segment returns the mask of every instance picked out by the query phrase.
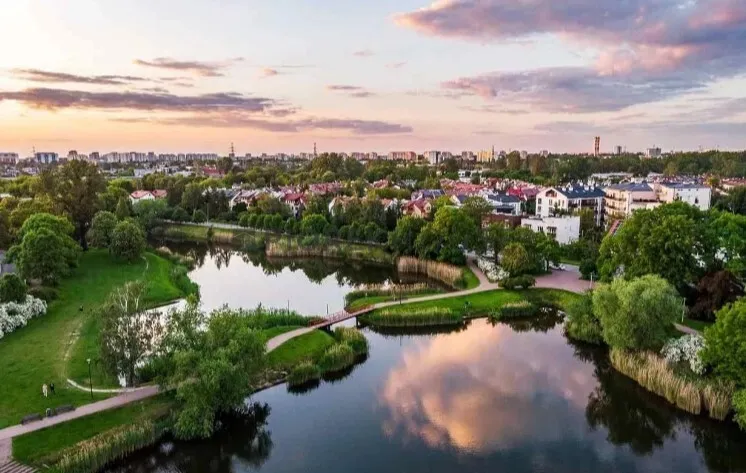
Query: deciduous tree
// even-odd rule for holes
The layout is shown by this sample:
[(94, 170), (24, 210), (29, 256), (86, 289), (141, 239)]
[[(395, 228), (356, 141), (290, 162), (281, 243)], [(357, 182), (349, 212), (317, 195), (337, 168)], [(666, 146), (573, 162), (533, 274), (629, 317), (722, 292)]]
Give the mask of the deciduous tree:
[(94, 247), (103, 248), (109, 248), (111, 244), (112, 234), (117, 224), (117, 217), (112, 213), (108, 211), (99, 211), (93, 218), (89, 235), (90, 242)]

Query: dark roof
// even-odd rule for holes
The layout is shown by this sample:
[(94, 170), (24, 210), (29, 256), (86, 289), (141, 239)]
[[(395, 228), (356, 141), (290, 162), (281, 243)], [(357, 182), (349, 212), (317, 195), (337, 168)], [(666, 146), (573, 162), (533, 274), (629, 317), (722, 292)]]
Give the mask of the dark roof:
[(692, 183), (662, 183), (661, 185), (669, 188), (682, 189), (696, 189), (707, 188), (708, 186), (700, 184)]
[(491, 201), (505, 203), (517, 203), (522, 202), (520, 198), (512, 195), (504, 194), (486, 194), (486, 198)]
[(627, 183), (612, 185), (607, 188), (614, 190), (637, 192), (649, 192), (653, 190), (648, 183), (644, 182), (642, 183)]
[(597, 187), (590, 187), (579, 185), (570, 185), (570, 186), (554, 188), (558, 192), (569, 199), (580, 199), (601, 198), (605, 196), (605, 195), (602, 189)]

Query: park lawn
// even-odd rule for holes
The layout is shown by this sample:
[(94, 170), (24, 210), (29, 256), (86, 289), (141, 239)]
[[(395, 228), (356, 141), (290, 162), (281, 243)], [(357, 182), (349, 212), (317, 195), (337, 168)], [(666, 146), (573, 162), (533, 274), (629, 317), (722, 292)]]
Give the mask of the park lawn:
[[(373, 296), (361, 298), (354, 301), (345, 308), (346, 311), (351, 312), (362, 308), (368, 306), (378, 303), (396, 301), (400, 299), (398, 296), (385, 295), (383, 296)], [(442, 293), (444, 291), (434, 288), (433, 289), (415, 294), (401, 296), (401, 300), (405, 300), (422, 297), (425, 297), (429, 295), (438, 294)]]
[(703, 332), (705, 329), (713, 324), (712, 322), (697, 320), (689, 318), (685, 318), (682, 324), (699, 332)]
[(264, 338), (267, 341), (274, 337), (290, 331), (295, 330), (301, 328), (305, 328), (300, 326), (279, 326), (277, 327), (273, 327), (268, 329), (264, 329), (261, 331)]
[(336, 342), (335, 338), (330, 334), (322, 330), (315, 330), (308, 333), (292, 339), (284, 343), (268, 354), (268, 365), (276, 369), (291, 369), (300, 362), (306, 360), (310, 360), (314, 361), (323, 354), (325, 350)]
[[(85, 385), (88, 377), (87, 357), (97, 358), (96, 333), (83, 323), (89, 319), (93, 309), (104, 302), (111, 290), (129, 281), (142, 278), (146, 265), (145, 260), (130, 264), (115, 261), (105, 250), (90, 250), (82, 255), (79, 266), (72, 275), (61, 282), (58, 289), (59, 297), (50, 303), (47, 314), (30, 321), (28, 325), (0, 340), (0, 428), (19, 423), (23, 416), (34, 413), (43, 413), (45, 409), (66, 404), (81, 405), (91, 402), (90, 393), (70, 387), (65, 378), (76, 376)], [(153, 281), (148, 298), (153, 303), (162, 298), (172, 299), (179, 296), (179, 290), (161, 281)], [(171, 263), (149, 253), (146, 257), (149, 265), (146, 279), (168, 277), (169, 270), (162, 262)], [(41, 394), (41, 386), (45, 383), (55, 383), (56, 394), (46, 399)], [(105, 394), (94, 394), (94, 400), (106, 398)], [(79, 330), (81, 339), (72, 347), (68, 346), (75, 341)]]
[(477, 287), (481, 284), (478, 278), (474, 273), (471, 268), (467, 266), (463, 271), (463, 278), (465, 285), (465, 289), (472, 289)]
[[(147, 269), (144, 261), (130, 265), (109, 260), (111, 271), (122, 271), (121, 276), (102, 297), (99, 303), (103, 303), (112, 288), (120, 286), (125, 282), (141, 279), (145, 281), (147, 290), (145, 300), (148, 306), (157, 307), (178, 299), (184, 295), (172, 282), (170, 273), (175, 264), (170, 261), (153, 254), (147, 253), (145, 257), (147, 261)], [(91, 358), (91, 376), (93, 386), (101, 388), (114, 387), (119, 387), (118, 380), (106, 373), (100, 362), (98, 342), (99, 322), (97, 318), (92, 316), (90, 311), (85, 311), (85, 316), (81, 326), (78, 339), (71, 352), (67, 367), (67, 376), (82, 385), (86, 386), (90, 383), (87, 359)], [(118, 276), (114, 273), (110, 275), (115, 278)], [(95, 309), (96, 303), (90, 309)]]
[(127, 424), (131, 424), (143, 419), (159, 417), (167, 412), (171, 405), (171, 401), (166, 395), (160, 395), (153, 398), (142, 400), (117, 409), (108, 410), (73, 420), (14, 438), (12, 445), (12, 450), (14, 459), (25, 464), (41, 466), (41, 463), (52, 463), (61, 451), (78, 443), (89, 439), (108, 430)]

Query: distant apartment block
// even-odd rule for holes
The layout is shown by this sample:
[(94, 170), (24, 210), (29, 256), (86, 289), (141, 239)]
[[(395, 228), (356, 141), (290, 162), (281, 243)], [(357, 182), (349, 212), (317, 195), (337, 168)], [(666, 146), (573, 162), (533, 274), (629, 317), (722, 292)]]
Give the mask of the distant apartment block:
[(580, 216), (562, 216), (560, 217), (530, 217), (521, 219), (521, 227), (528, 228), (537, 233), (543, 233), (552, 236), (559, 243), (565, 245), (578, 240), (580, 236)]
[(604, 210), (604, 192), (600, 187), (576, 184), (572, 184), (564, 187), (551, 187), (543, 190), (537, 194), (536, 201), (536, 215), (543, 217), (550, 217), (558, 215), (573, 214), (583, 209), (591, 209), (594, 213), (596, 225), (600, 226), (603, 220)]
[(52, 164), (58, 162), (58, 154), (53, 152), (36, 152), (34, 155), (34, 160), (39, 164)]
[(662, 156), (662, 152), (661, 148), (655, 147), (651, 148), (646, 149), (645, 153), (645, 157), (647, 158), (656, 159), (661, 157)]
[(445, 151), (425, 151), (424, 156), (430, 165), (436, 165), (440, 164), (444, 161), (452, 158), (453, 157), (452, 153)]
[(476, 161), (480, 163), (489, 163), (494, 161), (495, 157), (494, 148), (493, 149), (481, 150), (477, 152)]
[(393, 151), (388, 153), (388, 160), (395, 160), (416, 161), (417, 159), (417, 153), (412, 151)]
[(9, 165), (15, 165), (18, 161), (20, 156), (16, 153), (4, 152), (0, 152), (0, 164)]
[(477, 158), (476, 157), (474, 153), (470, 151), (462, 151), (461, 155), (461, 159), (464, 161), (473, 161)]
[(522, 160), (526, 160), (528, 157), (528, 152), (525, 150), (521, 150), (519, 154), (520, 154), (520, 159)]

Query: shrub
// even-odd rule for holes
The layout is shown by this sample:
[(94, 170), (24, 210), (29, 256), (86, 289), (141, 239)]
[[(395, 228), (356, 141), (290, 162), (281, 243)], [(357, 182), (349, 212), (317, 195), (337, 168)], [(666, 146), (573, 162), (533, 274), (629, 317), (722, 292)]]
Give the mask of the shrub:
[(26, 285), (22, 279), (16, 274), (4, 274), (0, 279), (0, 303), (13, 302), (22, 303), (26, 298)]
[(10, 302), (0, 304), (0, 339), (18, 329), (26, 325), (30, 319), (40, 316), (46, 313), (47, 303), (30, 295), (27, 295), (24, 303)]
[(318, 381), (321, 377), (321, 369), (315, 364), (307, 361), (301, 363), (291, 370), (287, 378), (288, 385), (292, 387), (302, 385), (312, 381)]
[(504, 288), (510, 290), (519, 289), (528, 289), (536, 284), (535, 278), (529, 275), (523, 275), (519, 276), (507, 278), (500, 281), (500, 286)]
[(598, 286), (593, 293), (593, 312), (600, 319), (604, 341), (611, 347), (630, 349), (659, 349), (667, 339), (672, 325), (681, 314), (683, 303), (674, 287), (659, 276), (648, 275), (629, 281), (617, 279), (610, 284)]
[(565, 328), (567, 334), (570, 338), (588, 343), (599, 344), (603, 343), (602, 330), (600, 322), (593, 312), (592, 297), (592, 293), (586, 293), (582, 297), (573, 299), (569, 304), (566, 311), (567, 317)]
[(354, 364), (355, 354), (352, 348), (346, 343), (337, 343), (326, 350), (319, 361), (319, 365), (320, 369), (323, 374), (337, 372), (345, 369)]
[(117, 218), (113, 213), (106, 211), (100, 211), (95, 214), (92, 220), (91, 226), (88, 237), (92, 246), (102, 248), (109, 248), (111, 241), (113, 231), (117, 224)]
[(29, 289), (28, 294), (32, 296), (42, 300), (48, 303), (58, 298), (59, 294), (57, 289), (52, 287), (46, 286), (37, 286)]
[(669, 340), (664, 346), (661, 353), (668, 363), (675, 364), (683, 362), (687, 364), (692, 372), (698, 375), (704, 374), (705, 368), (701, 358), (701, 351), (704, 347), (704, 340), (702, 336), (698, 335), (686, 335), (682, 337)]
[(716, 322), (704, 330), (705, 347), (701, 354), (704, 362), (712, 367), (715, 374), (736, 383), (740, 387), (746, 387), (746, 363), (744, 363), (744, 357), (746, 353), (746, 300), (742, 299), (737, 302), (726, 306), (717, 313)]
[(243, 241), (243, 251), (250, 252), (263, 252), (266, 248), (266, 237), (260, 235), (246, 237)]
[(111, 244), (110, 248), (113, 255), (128, 261), (133, 261), (141, 257), (145, 249), (146, 245), (145, 236), (138, 224), (131, 220), (127, 219), (117, 224), (112, 233), (111, 238)]
[(188, 269), (180, 264), (171, 269), (170, 277), (175, 286), (186, 295), (192, 295), (199, 296), (199, 285), (191, 280), (188, 275)]
[(206, 221), (206, 217), (205, 213), (201, 210), (198, 209), (193, 212), (192, 219), (193, 223), (203, 223)]
[(741, 429), (746, 430), (746, 389), (743, 389), (736, 392), (733, 397), (733, 405), (735, 412), (734, 420), (737, 422)]
[(354, 328), (344, 327), (340, 327), (334, 330), (335, 338), (341, 342), (346, 343), (351, 347), (357, 356), (363, 355), (368, 353), (369, 348), (367, 340), (363, 333)]
[(528, 253), (523, 245), (519, 243), (511, 243), (504, 248), (501, 254), (501, 266), (513, 277), (519, 276), (531, 270), (532, 268), (532, 263)]
[(519, 301), (521, 302), (507, 303), (495, 310), (490, 314), (490, 318), (497, 320), (501, 320), (514, 318), (531, 317), (537, 315), (539, 311), (539, 308), (533, 304), (527, 301)]

